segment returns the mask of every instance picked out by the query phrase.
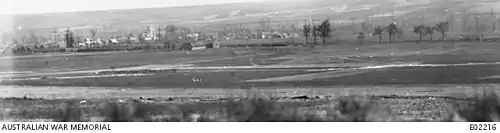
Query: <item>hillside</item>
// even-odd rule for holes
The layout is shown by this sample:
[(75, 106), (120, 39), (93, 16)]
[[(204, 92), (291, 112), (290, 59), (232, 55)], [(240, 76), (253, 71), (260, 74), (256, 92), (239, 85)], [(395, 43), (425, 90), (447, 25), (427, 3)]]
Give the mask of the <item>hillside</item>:
[(16, 33), (21, 34), (26, 34), (28, 30), (35, 29), (37, 34), (45, 35), (56, 29), (62, 30), (66, 28), (71, 28), (77, 30), (81, 30), (81, 35), (88, 35), (88, 29), (93, 28), (99, 28), (107, 32), (122, 32), (133, 33), (138, 31), (151, 24), (160, 25), (172, 24), (191, 27), (202, 27), (207, 30), (222, 30), (225, 24), (237, 24), (244, 23), (247, 28), (255, 28), (259, 26), (259, 21), (266, 17), (271, 22), (278, 22), (282, 24), (286, 21), (290, 24), (297, 23), (297, 20), (318, 19), (324, 19), (339, 20), (335, 22), (351, 23), (351, 20), (364, 20), (373, 25), (385, 24), (391, 21), (391, 14), (395, 15), (397, 19), (409, 25), (414, 25), (424, 23), (435, 23), (439, 21), (444, 21), (450, 17), (450, 13), (443, 12), (451, 8), (453, 13), (458, 14), (455, 19), (459, 19), (460, 14), (466, 11), (479, 12), (489, 12), (500, 4), (499, 0), (478, 0), (474, 1), (458, 0), (440, 0), (438, 1), (428, 0), (323, 0), (273, 0), (269, 1), (256, 3), (239, 3), (212, 5), (181, 7), (154, 8), (79, 12), (43, 14), (19, 15), (13, 17), (15, 26), (24, 28)]

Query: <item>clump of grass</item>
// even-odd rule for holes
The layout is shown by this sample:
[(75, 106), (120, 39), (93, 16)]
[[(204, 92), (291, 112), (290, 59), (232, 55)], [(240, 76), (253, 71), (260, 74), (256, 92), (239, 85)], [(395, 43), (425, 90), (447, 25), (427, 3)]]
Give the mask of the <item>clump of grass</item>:
[[(350, 97), (342, 97), (336, 100), (327, 107), (327, 109), (310, 109), (305, 111), (301, 111), (300, 106), (294, 108), (293, 104), (298, 104), (293, 102), (289, 105), (283, 102), (278, 102), (274, 100), (270, 100), (263, 98), (255, 97), (244, 100), (233, 101), (233, 100), (223, 103), (222, 107), (210, 113), (206, 113), (200, 117), (204, 121), (218, 121), (249, 122), (316, 122), (323, 121), (340, 122), (344, 121), (349, 122), (380, 121), (397, 121), (390, 109), (386, 106), (377, 105), (369, 98), (361, 98), (352, 96)], [(326, 112), (326, 115), (317, 114), (320, 112)]]
[(369, 97), (348, 96), (344, 96), (336, 99), (337, 103), (333, 108), (328, 111), (330, 117), (329, 121), (346, 122), (358, 122), (381, 121), (399, 121), (401, 120), (396, 118), (389, 107), (384, 105), (380, 105), (375, 102)]
[(284, 113), (283, 106), (273, 101), (268, 100), (261, 98), (252, 98), (247, 100), (235, 101), (230, 101), (227, 103), (225, 103), (225, 109), (227, 113), (227, 117), (228, 117), (230, 121), (247, 122), (259, 122), (280, 121), (284, 121), (284, 117), (282, 113)]
[(53, 112), (52, 119), (57, 122), (81, 122), (86, 121), (84, 117), (82, 117), (82, 112), (81, 108), (79, 104), (75, 102), (70, 102), (68, 103), (63, 103), (56, 107), (55, 111)]
[[(86, 102), (82, 103), (74, 100), (60, 105), (55, 112), (51, 117), (56, 121), (65, 122), (100, 121), (113, 122), (147, 122), (151, 121), (164, 122), (310, 122), (328, 121), (335, 122), (360, 122), (383, 121), (402, 121), (392, 113), (392, 110), (386, 105), (379, 104), (370, 97), (348, 96), (338, 98), (333, 100), (297, 101), (286, 101), (270, 100), (268, 97), (255, 95), (242, 98), (241, 97), (228, 99), (224, 101), (210, 102), (180, 103), (156, 104), (146, 103), (138, 101), (126, 102), (122, 102), (109, 100), (104, 102)], [(489, 107), (492, 102), (485, 102)], [(93, 119), (98, 116), (100, 119)], [(480, 108), (474, 106), (473, 109)], [(464, 113), (461, 112), (460, 117)], [(495, 102), (494, 105), (499, 105)]]
[(102, 102), (97, 105), (89, 105), (94, 107), (89, 107), (81, 103), (74, 101), (61, 104), (54, 110), (51, 117), (54, 121), (61, 122), (82, 122), (93, 121), (116, 122), (145, 122), (152, 121), (152, 118), (149, 112), (154, 109), (149, 108), (148, 105), (142, 103), (136, 102), (128, 102), (106, 101)]
[[(282, 122), (305, 121), (320, 121), (322, 120), (316, 117), (309, 116), (302, 112), (299, 112), (296, 108), (292, 108), (287, 106), (283, 103), (256, 96), (243, 99), (230, 99), (217, 103), (201, 103), (183, 104), (176, 106), (180, 109), (181, 115), (176, 117), (170, 117), (169, 119), (165, 119), (162, 121), (173, 121), (196, 122)], [(176, 114), (170, 114), (171, 116)]]
[[(74, 101), (60, 104), (54, 112), (51, 118), (58, 122), (75, 122), (96, 121), (91, 115), (102, 118), (97, 121), (114, 122), (147, 122), (151, 121), (172, 122), (264, 122), (306, 122), (329, 121), (366, 121), (373, 120), (368, 117), (374, 116), (372, 106), (368, 106), (369, 104), (350, 97), (339, 99), (335, 107), (329, 108), (328, 112), (335, 112), (328, 114), (337, 116), (331, 117), (320, 116), (313, 111), (301, 111), (300, 108), (302, 106), (293, 101), (288, 103), (271, 100), (257, 96), (253, 96), (242, 100), (236, 99), (232, 99), (218, 103), (202, 103), (180, 104), (174, 104), (164, 105), (168, 108), (155, 108), (153, 104), (149, 104), (136, 101), (130, 102), (105, 101), (90, 109), (87, 105)], [(161, 115), (153, 115), (152, 112), (159, 112), (164, 113)], [(96, 111), (97, 109), (97, 113), (91, 114)]]
[(500, 99), (494, 91), (490, 89), (483, 89), (481, 92), (470, 99), (470, 102), (461, 103), (457, 101), (452, 107), (454, 110), (454, 112), (450, 114), (446, 121), (456, 121), (479, 122), (500, 122)]
[(107, 101), (103, 103), (102, 103), (100, 108), (101, 108), (100, 112), (103, 117), (105, 122), (145, 122), (152, 121), (151, 115), (150, 115), (148, 111), (150, 111), (147, 105), (136, 101), (132, 102), (123, 102)]

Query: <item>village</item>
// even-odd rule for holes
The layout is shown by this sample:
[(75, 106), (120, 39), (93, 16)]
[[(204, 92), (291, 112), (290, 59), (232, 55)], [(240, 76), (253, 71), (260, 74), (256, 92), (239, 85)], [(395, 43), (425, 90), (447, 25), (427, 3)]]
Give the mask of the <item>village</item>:
[(104, 37), (96, 36), (97, 29), (87, 29), (91, 33), (87, 36), (77, 34), (69, 28), (65, 29), (63, 33), (59, 33), (53, 36), (45, 38), (37, 37), (33, 35), (29, 37), (24, 36), (18, 39), (13, 38), (11, 42), (0, 45), (0, 53), (3, 55), (26, 55), (38, 53), (61, 52), (82, 52), (105, 51), (134, 50), (159, 49), (170, 51), (179, 50), (199, 50), (209, 48), (230, 47), (242, 44), (240, 40), (250, 40), (254, 41), (263, 40), (286, 40), (292, 38), (298, 38), (300, 37), (299, 33), (295, 33), (274, 31), (261, 31), (259, 32), (247, 30), (241, 30), (237, 32), (226, 32), (228, 31), (207, 33), (199, 31), (195, 32), (192, 31), (188, 28), (183, 28), (179, 31), (167, 31), (153, 25), (149, 25), (144, 32), (135, 35), (131, 33), (127, 35), (119, 35), (115, 34)]

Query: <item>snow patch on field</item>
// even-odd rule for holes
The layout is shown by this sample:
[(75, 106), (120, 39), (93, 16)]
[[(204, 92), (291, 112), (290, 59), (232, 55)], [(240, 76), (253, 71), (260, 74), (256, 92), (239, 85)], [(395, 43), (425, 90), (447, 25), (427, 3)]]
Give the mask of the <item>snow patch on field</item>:
[(500, 75), (492, 75), (494, 76), (481, 77), (478, 79), (500, 79)]
[[(335, 78), (345, 76), (357, 75), (358, 74), (369, 72), (381, 70), (392, 68), (417, 67), (443, 67), (466, 66), (489, 65), (499, 65), (500, 63), (500, 62), (492, 62), (488, 63), (475, 63), (453, 64), (430, 64), (410, 63), (396, 64), (378, 65), (368, 66), (356, 68), (352, 68), (340, 69), (336, 68), (330, 69), (326, 69), (323, 71), (328, 71), (330, 72), (326, 72), (310, 74), (297, 75), (291, 76), (277, 77), (261, 79), (247, 80), (244, 82), (271, 82), (294, 81), (302, 81), (322, 79), (329, 78)], [(494, 77), (488, 77), (491, 78), (500, 78), (500, 76), (496, 76)]]
[[(70, 76), (52, 77), (46, 77), (46, 79), (75, 79), (92, 78), (99, 78), (116, 77), (134, 76), (143, 76), (154, 75), (152, 74), (110, 74), (108, 75), (95, 75), (77, 76)], [(8, 79), (1, 79), (4, 80), (40, 80), (43, 78), (39, 77), (34, 77), (30, 78), (26, 78), (12, 79), (6, 78)]]

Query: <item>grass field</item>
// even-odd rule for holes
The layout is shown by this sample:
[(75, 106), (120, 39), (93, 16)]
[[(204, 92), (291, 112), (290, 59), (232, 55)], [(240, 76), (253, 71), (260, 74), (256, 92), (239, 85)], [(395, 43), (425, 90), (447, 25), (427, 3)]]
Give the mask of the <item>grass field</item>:
[[(281, 54), (276, 52), (269, 55), (259, 55), (243, 56), (236, 58), (227, 58), (219, 60), (200, 61), (187, 63), (196, 66), (190, 71), (165, 71), (161, 72), (149, 71), (138, 72), (145, 75), (129, 76), (107, 76), (103, 74), (84, 73), (60, 75), (49, 75), (42, 79), (18, 80), (4, 80), (0, 83), (7, 85), (61, 86), (133, 87), (147, 87), (168, 88), (172, 87), (199, 88), (239, 88), (243, 86), (265, 87), (274, 86), (312, 86), (316, 87), (336, 85), (392, 85), (405, 84), (409, 85), (416, 84), (467, 84), (498, 83), (498, 79), (484, 79), (484, 77), (499, 75), (498, 63), (500, 55), (494, 52), (500, 49), (500, 47), (490, 44), (485, 44), (480, 46), (466, 45), (448, 46), (444, 44), (411, 44), (395, 45), (366, 46), (347, 49), (337, 47), (328, 47), (316, 48), (312, 51), (307, 49), (283, 49)], [(111, 65), (121, 64), (122, 67), (148, 65), (145, 63), (158, 64), (169, 64), (180, 63), (181, 59), (174, 56), (166, 57), (162, 60), (146, 60), (145, 58), (158, 59), (162, 54), (166, 55), (170, 53), (139, 53), (132, 55), (123, 55), (97, 56), (92, 58), (75, 56), (73, 61), (57, 67), (69, 67), (87, 60), (93, 60), (93, 68), (105, 69)], [(346, 68), (334, 70), (322, 70), (323, 68), (306, 68), (271, 70), (225, 70), (196, 71), (204, 67), (243, 66), (254, 66), (278, 65), (284, 63), (288, 65), (307, 64), (335, 64), (330, 67), (343, 64)], [(381, 66), (395, 63), (419, 63), (425, 66), (394, 67), (369, 70), (356, 70), (355, 67), (372, 66)], [(291, 81), (284, 81), (273, 80), (258, 82), (244, 82), (250, 80), (285, 77), (289, 76)], [(178, 55), (186, 60), (203, 59), (208, 57), (198, 57), (194, 55), (182, 55)], [(299, 77), (306, 74), (310, 75), (309, 78), (295, 80), (294, 76)], [(96, 76), (85, 78), (71, 78), (67, 76)], [(467, 65), (467, 63), (492, 63), (488, 64)], [(222, 55), (211, 58), (216, 59), (230, 55)], [(443, 64), (443, 66), (432, 67), (436, 64)], [(105, 64), (106, 59), (110, 59)], [(199, 79), (203, 81), (193, 81)], [(211, 53), (198, 51), (202, 53)]]
[[(65, 70), (82, 69), (80, 70), (105, 69), (110, 68), (111, 65), (117, 68), (124, 67), (137, 66), (153, 64), (174, 64), (183, 61), (217, 59), (235, 56), (229, 52), (234, 50), (230, 49), (210, 49), (212, 50), (200, 51), (190, 51), (188, 55), (186, 51), (164, 52), (120, 52), (104, 54), (99, 54), (99, 53), (83, 55), (45, 56), (26, 58), (16, 58), (12, 59), (6, 58), (1, 61), (0, 70), (7, 71), (25, 71), (46, 72), (56, 70)], [(47, 61), (47, 65), (45, 61)]]
[[(494, 84), (500, 82), (497, 78), (500, 73), (496, 52), (500, 47), (494, 44), (464, 44), (431, 43), (415, 44), (404, 44), (372, 45), (342, 45), (307, 47), (294, 47), (265, 50), (255, 48), (237, 50), (246, 52), (237, 55), (226, 49), (199, 51), (165, 53), (159, 52), (140, 52), (132, 53), (122, 52), (114, 54), (46, 57), (20, 58), (13, 61), (19, 68), (13, 70), (28, 70), (46, 74), (42, 79), (16, 80), (2, 80), (2, 85), (26, 85), (32, 87), (5, 88), (2, 97), (17, 96), (25, 99), (1, 99), (5, 115), (4, 120), (92, 121), (456, 121), (454, 116), (461, 108), (449, 109), (454, 103), (465, 101), (459, 99), (471, 94), (485, 84)], [(113, 72), (96, 74), (91, 72), (85, 73), (50, 74), (55, 69), (73, 69), (77, 67), (88, 70), (107, 69), (111, 66), (125, 68), (130, 66), (163, 65), (168, 64), (190, 64), (193, 68), (164, 71), (131, 70), (138, 72), (139, 76), (115, 76), (102, 77), (111, 74), (127, 74), (127, 71)], [(321, 64), (325, 66), (287, 69), (255, 69), (273, 65), (277, 67), (285, 65), (294, 66), (306, 64), (315, 65)], [(366, 106), (352, 97), (343, 101), (341, 95), (368, 96), (361, 98), (373, 102), (378, 107)], [(46, 64), (42, 60), (50, 59), (52, 62), (70, 57), (71, 61), (39, 66), (35, 64)], [(239, 99), (258, 94), (264, 100), (253, 98), (232, 102), (228, 99)], [(121, 99), (137, 99), (142, 102), (114, 102)], [(396, 64), (409, 64), (416, 62), (417, 66), (390, 66)], [(254, 66), (243, 69), (234, 69), (233, 66)], [(462, 121), (482, 121), (478, 119), (461, 118)], [(465, 104), (466, 107), (475, 109), (477, 104), (471, 105)], [(117, 110), (128, 110), (135, 113), (129, 114)], [(75, 78), (75, 76), (96, 76), (98, 77)], [(486, 86), (496, 92), (498, 87)], [(114, 112), (124, 117), (112, 117)], [(486, 121), (495, 121), (489, 118), (480, 118)], [(41, 77), (25, 74), (24, 77)], [(478, 102), (470, 99), (464, 102)], [(364, 112), (359, 115), (351, 112)], [(494, 103), (485, 108), (498, 105)], [(206, 70), (201, 69), (207, 67), (214, 67)], [(93, 61), (88, 66), (86, 61)], [(22, 105), (22, 109), (15, 109)]]

